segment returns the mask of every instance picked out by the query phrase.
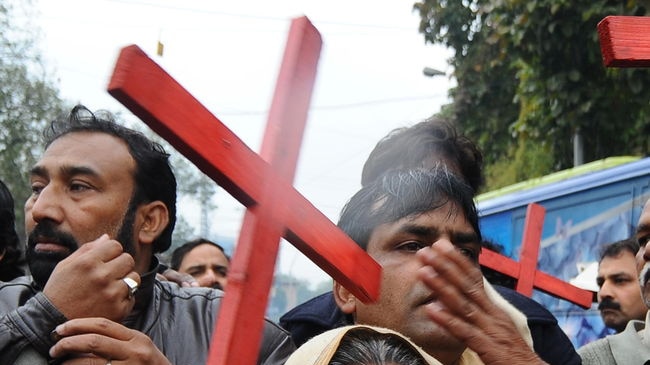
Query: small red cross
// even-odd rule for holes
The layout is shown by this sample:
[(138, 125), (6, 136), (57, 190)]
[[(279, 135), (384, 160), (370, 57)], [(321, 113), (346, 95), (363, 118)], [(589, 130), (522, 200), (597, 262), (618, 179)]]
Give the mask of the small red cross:
[(536, 269), (538, 258), (544, 220), (545, 210), (541, 205), (532, 203), (528, 205), (526, 216), (520, 254), (520, 263), (489, 250), (483, 249), (479, 259), (481, 265), (485, 266), (509, 276), (517, 280), (516, 290), (521, 293), (530, 297), (534, 288), (581, 306), (585, 308), (590, 308), (593, 296), (592, 292), (578, 288), (562, 280)]
[(314, 82), (321, 45), (320, 35), (306, 17), (293, 19), (270, 111), (260, 157), (247, 146), (161, 68), (136, 46), (125, 47), (121, 52), (108, 88), (111, 94), (217, 183), (248, 208), (246, 213), (229, 273), (228, 287), (215, 329), (208, 360), (208, 364), (254, 364), (257, 358), (268, 295), (271, 286), (280, 237), (284, 237), (331, 276), (365, 302), (378, 298), (380, 266), (291, 186)]

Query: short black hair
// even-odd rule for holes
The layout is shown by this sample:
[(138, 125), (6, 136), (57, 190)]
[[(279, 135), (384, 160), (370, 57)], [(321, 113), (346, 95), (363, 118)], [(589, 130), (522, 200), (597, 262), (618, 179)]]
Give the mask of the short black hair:
[(429, 169), (399, 170), (390, 170), (377, 180), (361, 188), (347, 203), (342, 210), (338, 225), (346, 233), (361, 247), (366, 251), (369, 239), (375, 228), (382, 224), (396, 221), (405, 217), (421, 214), (441, 207), (450, 202), (455, 203), (477, 234), (477, 240), (482, 241), (478, 221), (478, 214), (473, 199), (473, 189), (442, 165)]
[(203, 238), (198, 238), (184, 243), (173, 251), (170, 265), (172, 270), (178, 270), (180, 267), (183, 260), (187, 253), (194, 249), (196, 247), (203, 244), (209, 244), (214, 246), (224, 253), (227, 260), (230, 261), (230, 257), (226, 254), (224, 248), (220, 245), (210, 240)]
[(609, 257), (615, 257), (619, 256), (622, 252), (627, 251), (631, 253), (634, 257), (639, 252), (640, 246), (636, 239), (633, 237), (617, 241), (609, 244), (605, 246), (601, 249), (601, 253), (599, 262), (601, 262), (604, 258)]
[(136, 168), (134, 179), (135, 190), (130, 202), (136, 206), (156, 201), (164, 202), (168, 210), (169, 223), (158, 237), (153, 241), (153, 249), (154, 253), (166, 251), (170, 246), (176, 219), (176, 180), (169, 162), (169, 155), (161, 145), (151, 140), (141, 133), (117, 124), (113, 115), (107, 111), (98, 111), (94, 113), (82, 105), (76, 105), (67, 116), (54, 120), (44, 132), (45, 144), (46, 148), (57, 139), (67, 134), (77, 132), (95, 132), (108, 134), (122, 140), (127, 144), (129, 151), (135, 162)]
[(388, 170), (399, 169), (409, 169), (426, 167), (426, 163), (434, 156), (442, 160), (447, 160), (456, 167), (464, 179), (472, 188), (475, 194), (479, 191), (484, 181), (482, 166), (483, 160), (482, 154), (474, 142), (459, 133), (451, 122), (439, 116), (435, 116), (409, 127), (396, 128), (379, 141), (369, 156), (363, 167), (361, 183), (363, 187), (375, 180)]
[(21, 265), (23, 264), (24, 258), (20, 246), (20, 240), (15, 229), (15, 223), (14, 200), (12, 195), (5, 183), (0, 180), (0, 256), (3, 256), (0, 260), (0, 281), (10, 281), (19, 276), (24, 275)]

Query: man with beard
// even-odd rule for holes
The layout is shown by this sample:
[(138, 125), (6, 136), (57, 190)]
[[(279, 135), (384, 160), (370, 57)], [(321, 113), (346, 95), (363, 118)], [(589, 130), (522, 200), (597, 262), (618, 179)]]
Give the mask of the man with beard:
[(190, 275), (195, 278), (200, 287), (209, 287), (224, 290), (227, 284), (227, 276), (229, 264), (229, 258), (225, 253), (224, 249), (218, 244), (204, 238), (200, 238), (187, 242), (175, 249), (171, 258), (171, 269)]
[(633, 237), (607, 245), (602, 252), (600, 259), (597, 276), (599, 311), (606, 326), (613, 329), (618, 333), (622, 332), (630, 320), (643, 320), (648, 309), (642, 299), (638, 281), (639, 273), (637, 268), (636, 255), (639, 250), (639, 245)]
[(471, 189), (443, 166), (438, 168), (391, 171), (365, 186), (352, 197), (343, 209), (338, 226), (382, 266), (379, 300), (366, 305), (338, 283), (334, 283), (334, 297), (341, 310), (353, 318), (354, 323), (388, 328), (403, 334), (444, 365), (486, 365), (545, 364), (532, 350), (532, 341), (525, 317), (497, 293), (482, 277), (478, 263), (481, 246), (481, 237)]
[[(623, 332), (603, 338), (585, 345), (578, 350), (584, 365), (605, 365), (616, 364), (620, 365), (639, 364), (646, 364), (650, 359), (650, 316), (646, 313), (645, 322), (640, 320), (630, 320)], [(650, 238), (650, 199), (645, 204), (638, 223), (636, 234), (636, 240), (640, 247), (636, 256), (637, 270), (640, 271), (639, 282), (643, 299), (647, 307), (650, 307), (650, 246), (648, 242)]]
[[(27, 258), (32, 277), (22, 277), (0, 285), (0, 364), (42, 364), (52, 362), (106, 364), (192, 364), (205, 363), (214, 325), (223, 292), (205, 288), (184, 289), (175, 284), (155, 281), (158, 262), (154, 255), (169, 248), (176, 215), (176, 181), (164, 149), (139, 133), (116, 124), (108, 113), (94, 114), (82, 106), (76, 106), (68, 117), (53, 122), (45, 133), (45, 151), (30, 173), (32, 193), (25, 204), (25, 225), (28, 236)], [(286, 333), (267, 320), (258, 362), (262, 364), (282, 364), (295, 347)]]

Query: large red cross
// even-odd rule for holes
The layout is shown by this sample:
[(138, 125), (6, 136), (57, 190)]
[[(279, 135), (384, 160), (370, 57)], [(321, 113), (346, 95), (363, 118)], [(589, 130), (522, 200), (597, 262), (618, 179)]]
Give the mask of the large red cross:
[[(284, 237), (326, 272), (363, 301), (372, 301), (378, 297), (380, 266), (291, 186), (314, 81), (321, 42), (318, 32), (305, 17), (293, 19), (270, 112), (260, 157), (246, 145), (161, 68), (136, 46), (125, 47), (121, 52), (108, 88), (110, 93), (216, 182), (248, 208), (246, 213), (229, 273), (229, 287), (216, 325), (209, 356), (208, 364), (254, 364), (261, 339), (262, 320), (268, 299), (280, 236)], [(530, 294), (533, 286), (587, 307), (586, 296), (591, 303), (591, 293), (574, 287), (535, 269), (543, 216), (529, 212), (521, 264), (485, 249), (480, 263), (518, 279), (518, 291)]]
[(260, 158), (180, 85), (136, 46), (125, 47), (121, 52), (108, 88), (110, 93), (247, 208), (229, 274), (228, 288), (216, 325), (209, 355), (208, 364), (255, 364), (261, 339), (264, 314), (272, 281), (279, 241), (282, 235), (331, 276), (363, 301), (375, 300), (379, 292), (380, 266), (292, 187), (295, 167), (311, 97), (321, 45), (320, 35), (306, 17), (292, 20), (285, 51), (269, 115)]

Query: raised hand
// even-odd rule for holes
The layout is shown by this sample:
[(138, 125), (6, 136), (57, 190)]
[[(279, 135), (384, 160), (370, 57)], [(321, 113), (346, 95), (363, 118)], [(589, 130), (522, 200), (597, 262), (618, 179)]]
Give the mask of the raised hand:
[(424, 265), (418, 273), (424, 284), (437, 294), (438, 300), (444, 304), (444, 308), (427, 308), (427, 313), (430, 318), (475, 351), (486, 365), (544, 364), (523, 339), (512, 320), (505, 311), (498, 307), (488, 296), (483, 284), (483, 278), (477, 265), (466, 258), (454, 248), (433, 245), (418, 251), (417, 255)]
[(43, 292), (57, 309), (69, 319), (88, 317), (102, 317), (116, 321), (122, 320), (132, 310), (135, 300), (130, 293), (130, 289), (123, 279), (127, 277), (132, 279), (139, 285), (140, 277), (134, 270), (134, 261), (131, 255), (123, 252), (122, 245), (117, 241), (111, 239), (105, 234), (96, 240), (85, 244), (57, 265), (46, 284)]

